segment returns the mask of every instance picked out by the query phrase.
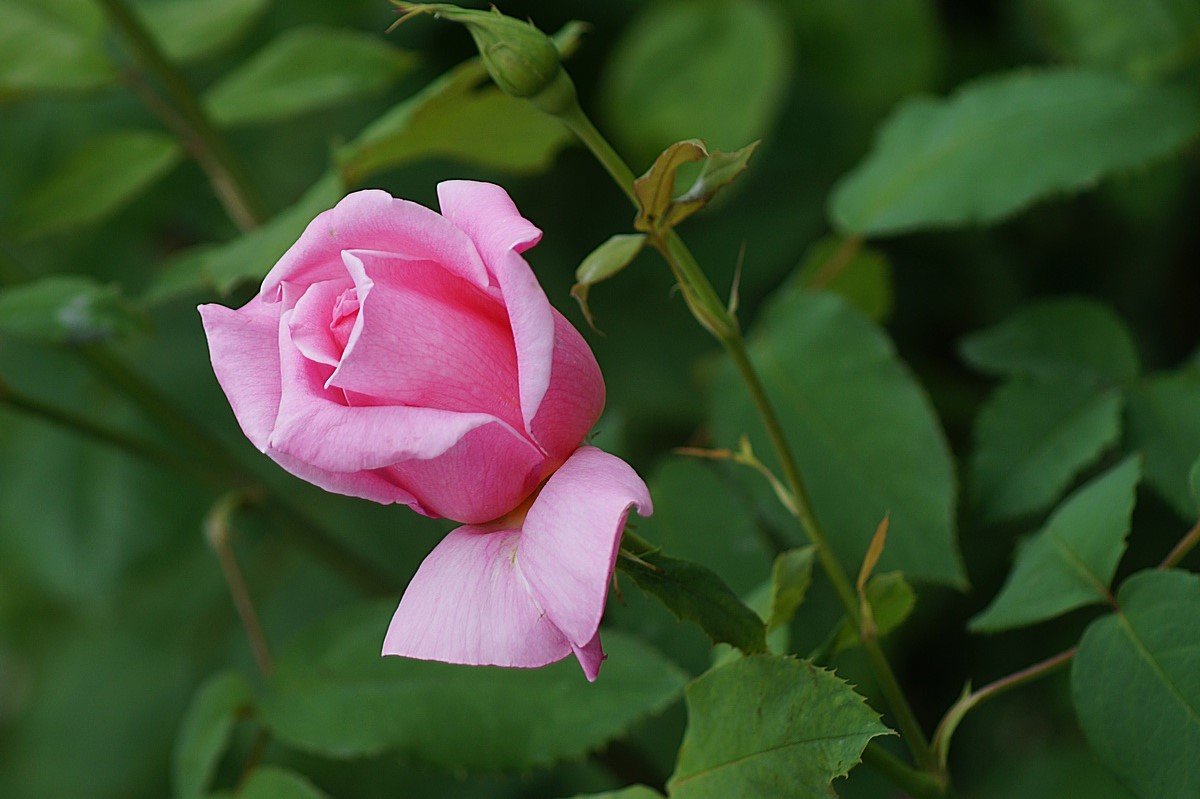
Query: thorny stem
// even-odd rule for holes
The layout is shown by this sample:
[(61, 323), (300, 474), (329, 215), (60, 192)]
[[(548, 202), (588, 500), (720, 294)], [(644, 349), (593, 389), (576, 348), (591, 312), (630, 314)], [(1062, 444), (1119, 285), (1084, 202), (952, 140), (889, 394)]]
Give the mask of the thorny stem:
[(107, 17), (127, 43), (134, 58), (145, 72), (155, 77), (174, 106), (174, 110), (159, 99), (153, 89), (138, 78), (130, 77), (134, 90), (147, 106), (180, 136), (184, 145), (208, 176), (215, 192), (233, 221), (244, 231), (257, 227), (265, 219), (261, 203), (249, 180), (246, 170), (211, 120), (183, 74), (167, 57), (138, 17), (122, 0), (100, 0)]
[[(726, 347), (750, 393), (783, 469), (785, 482), (796, 501), (796, 515), (812, 544), (850, 619), (862, 632), (858, 601), (847, 574), (833, 552), (812, 510), (808, 493), (775, 411), (749, 358), (736, 318), (728, 311), (686, 244), (673, 230), (653, 242), (673, 270), (691, 309), (698, 319)], [(918, 765), (931, 770), (937, 768), (926, 738), (878, 642), (864, 635), (863, 645), (885, 698)], [(589, 149), (635, 206), (637, 202), (633, 189), (634, 174), (575, 102), (559, 118)]]

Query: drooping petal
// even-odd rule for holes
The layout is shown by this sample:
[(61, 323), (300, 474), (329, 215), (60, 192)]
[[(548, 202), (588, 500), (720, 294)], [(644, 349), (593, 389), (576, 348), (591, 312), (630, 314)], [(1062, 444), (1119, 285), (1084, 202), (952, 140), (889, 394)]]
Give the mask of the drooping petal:
[(580, 445), (603, 411), (605, 400), (604, 381), (594, 355), (580, 334), (559, 312), (554, 310), (555, 340), (550, 384), (531, 427), (533, 438), (555, 461), (563, 461)]
[(401, 260), (384, 253), (350, 250), (342, 255), (356, 288), (360, 309), (341, 361), (327, 384), (399, 404), (456, 411), (489, 413), (520, 429), (524, 427), (519, 405), (516, 356), (509, 324), (502, 305), (480, 289), (432, 263)]
[(410, 583), (389, 626), (383, 646), (383, 654), (463, 664), (520, 667), (540, 667), (572, 654), (572, 646), (542, 612), (530, 595), (517, 563), (518, 531), (487, 532), (468, 526), (453, 531), (427, 556)]
[(537, 603), (574, 646), (586, 649), (596, 634), (601, 619), (627, 513), (633, 508), (646, 517), (653, 511), (647, 486), (630, 466), (618, 458), (593, 447), (580, 447), (549, 479), (532, 504), (522, 526), (519, 555), (519, 564)]
[(389, 252), (411, 259), (436, 261), (446, 269), (481, 286), (488, 286), (488, 273), (472, 241), (456, 227), (439, 214), (416, 203), (392, 197), (384, 191), (366, 190), (349, 194), (333, 208), (320, 214), (311, 222), (298, 240), (280, 259), (264, 280), (260, 296), (270, 303), (278, 299), (281, 284), (286, 281), (304, 285), (337, 278), (344, 274), (340, 251), (356, 248)]
[(446, 181), (438, 185), (439, 202), (443, 215), (472, 239), (502, 295), (508, 314), (515, 344), (518, 367), (521, 407), (526, 429), (530, 428), (549, 385), (555, 330), (552, 307), (528, 264), (521, 254), (541, 240), (541, 231), (522, 217), (506, 192), (493, 184), (471, 181)]
[(279, 410), (281, 395), (279, 342), (280, 308), (255, 297), (242, 308), (235, 310), (214, 304), (201, 305), (199, 309), (207, 338), (214, 372), (245, 435), (260, 451), (265, 451)]
[(572, 643), (572, 649), (583, 670), (588, 681), (593, 682), (597, 679), (602, 663), (607, 657), (602, 648), (600, 636), (598, 631), (590, 641), (581, 647)]

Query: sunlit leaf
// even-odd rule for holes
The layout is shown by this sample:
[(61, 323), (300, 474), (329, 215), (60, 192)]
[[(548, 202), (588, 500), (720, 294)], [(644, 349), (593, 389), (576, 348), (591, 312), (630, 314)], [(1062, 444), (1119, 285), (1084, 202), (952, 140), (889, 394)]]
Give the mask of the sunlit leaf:
[(1177, 151), (1200, 131), (1200, 102), (1188, 93), (1132, 82), (1110, 74), (1070, 69), (1051, 69), (995, 75), (967, 84), (945, 99), (916, 98), (906, 101), (884, 124), (868, 157), (837, 185), (830, 202), (830, 217), (842, 232), (876, 236), (928, 228), (996, 222), (1047, 196), (1087, 187), (1108, 174), (1137, 167)]

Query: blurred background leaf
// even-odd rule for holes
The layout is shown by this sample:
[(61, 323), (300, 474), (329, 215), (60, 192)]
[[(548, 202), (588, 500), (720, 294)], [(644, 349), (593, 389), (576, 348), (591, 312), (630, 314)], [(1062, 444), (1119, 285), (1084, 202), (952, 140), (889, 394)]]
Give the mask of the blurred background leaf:
[[(988, 681), (1076, 643), (1087, 624), (1112, 625), (1099, 607), (1072, 611), (1026, 631), (971, 637), (964, 626), (1003, 586), (1018, 537), (1041, 528), (1055, 503), (1136, 450), (1145, 453), (1145, 478), (1116, 580), (1160, 560), (1197, 516), (1187, 477), (1200, 452), (1197, 313), (1196, 2), (935, 2), (931, 0), (756, 0), (748, 3), (510, 0), (503, 10), (552, 32), (579, 18), (591, 26), (567, 64), (585, 106), (638, 168), (671, 142), (697, 135), (725, 150), (763, 139), (746, 174), (680, 229), (722, 292), (739, 276), (740, 320), (780, 365), (769, 369), (821, 513), (852, 570), (886, 509), (896, 523), (881, 569), (900, 569), (902, 623), (884, 641), (927, 729), (968, 680)], [(553, 303), (583, 330), (583, 317), (568, 296), (575, 268), (598, 243), (632, 228), (627, 202), (554, 121), (499, 93), (484, 79), (468, 37), (444, 24), (409, 24), (384, 37), (395, 12), (376, 0), (139, 0), (132, 7), (196, 93), (209, 96), (302, 29), (327, 31), (338, 58), (289, 56), (238, 101), (243, 120), (221, 132), (263, 200), (265, 226), (239, 232), (173, 127), (143, 103), (127, 44), (91, 0), (0, 0), (0, 297), (18, 299), (0, 338), (0, 379), (22, 392), (168, 448), (176, 445), (60, 343), (97, 337), (232, 450), (254, 473), (395, 579), (380, 618), (445, 527), (403, 512), (324, 494), (282, 474), (244, 442), (210, 371), (194, 304), (214, 300), (238, 306), (312, 216), (350, 189), (373, 186), (433, 206), (437, 181), (455, 177), (501, 181), (546, 237), (528, 256)], [(176, 742), (196, 690), (215, 673), (253, 674), (254, 663), (200, 528), (214, 489), (3, 408), (0, 415), (0, 796), (157, 798), (171, 793)], [(452, 705), (415, 744), (394, 738), (383, 753), (344, 761), (271, 740), (250, 785), (374, 799), (406, 794), (454, 799), (547, 799), (666, 784), (688, 723), (677, 687), (713, 666), (711, 642), (624, 580), (604, 622), (612, 687), (587, 686), (572, 663), (551, 673), (561, 708), (596, 717), (594, 729), (544, 713), (552, 739), (525, 739), (471, 692), (475, 678), (462, 673)], [(595, 436), (649, 477), (657, 512), (636, 530), (672, 556), (705, 565), (749, 604), (767, 595), (774, 555), (805, 542), (756, 474), (672, 455), (673, 447), (730, 444), (754, 430), (745, 398), (673, 292), (669, 273), (647, 253), (588, 296), (606, 337), (585, 333), (607, 376), (608, 407)], [(1130, 796), (1107, 769), (1150, 796), (1190, 787), (1137, 781), (1130, 761), (1089, 752), (1063, 674), (981, 708), (961, 724), (950, 760), (963, 797)], [(285, 539), (259, 512), (239, 515), (235, 543), (273, 648), (282, 658), (328, 613), (363, 607), (360, 592)], [(844, 622), (819, 572), (790, 621), (772, 631), (772, 647), (805, 654), (831, 641)], [(238, 784), (263, 720), (252, 711), (227, 732), (208, 785), (219, 794)], [(426, 667), (373, 659), (378, 642), (362, 630), (353, 664), (324, 677), (297, 663), (295, 690), (335, 692), (339, 675)], [(1104, 714), (1135, 734), (1160, 706), (1103, 690)], [(831, 663), (876, 707), (878, 695), (859, 648), (846, 648)], [(893, 791), (875, 771), (860, 767), (834, 785), (842, 797), (872, 799)], [(487, 774), (453, 767), (474, 748), (489, 758), (568, 760)], [(879, 180), (902, 177), (908, 187), (875, 216), (852, 206), (878, 201)], [(923, 134), (886, 153), (880, 136), (916, 114)], [(360, 732), (395, 733), (402, 721), (369, 715)], [(963, 150), (922, 151), (938, 132), (955, 135)], [(133, 133), (158, 147), (114, 146)], [(257, 700), (276, 690), (250, 679)], [(1078, 424), (1054, 422), (1076, 407)], [(960, 469), (966, 501), (954, 502)]]

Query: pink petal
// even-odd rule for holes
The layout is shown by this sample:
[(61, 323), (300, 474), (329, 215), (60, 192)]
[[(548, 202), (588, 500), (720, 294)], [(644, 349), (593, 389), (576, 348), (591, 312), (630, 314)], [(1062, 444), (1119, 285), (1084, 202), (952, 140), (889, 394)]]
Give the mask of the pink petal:
[(279, 345), (279, 306), (266, 303), (256, 296), (242, 308), (235, 310), (214, 304), (202, 305), (199, 310), (208, 341), (214, 372), (245, 435), (259, 449), (265, 452), (279, 410), (281, 395)]
[(292, 342), (305, 357), (318, 363), (336, 367), (341, 358), (343, 346), (336, 335), (331, 324), (338, 301), (347, 290), (353, 290), (354, 284), (347, 276), (340, 279), (323, 281), (313, 284), (296, 300), (294, 309), (289, 320), (289, 331)]
[(580, 447), (549, 479), (533, 503), (521, 528), (520, 567), (539, 606), (574, 646), (587, 649), (598, 631), (627, 513), (635, 506), (644, 517), (653, 512), (647, 486), (631, 467), (618, 458), (593, 447)]
[(421, 565), (409, 585), (390, 624), (383, 646), (383, 654), (463, 664), (517, 667), (539, 667), (561, 659), (572, 653), (571, 645), (540, 610), (528, 591), (517, 564), (518, 531), (487, 532), (471, 527), (460, 527), (442, 540)]
[(431, 515), (410, 492), (396, 483), (393, 475), (387, 470), (376, 470), (342, 473), (322, 470), (305, 463), (285, 453), (269, 449), (267, 454), (286, 471), (301, 479), (327, 491), (384, 504), (402, 504), (423, 515)]
[(357, 290), (360, 309), (340, 364), (327, 383), (397, 404), (466, 412), (487, 412), (520, 429), (524, 426), (519, 406), (516, 355), (504, 307), (482, 290), (430, 262), (405, 261), (382, 253), (353, 250), (342, 253)]
[(599, 631), (597, 632), (589, 642), (581, 647), (572, 644), (572, 650), (580, 664), (589, 682), (593, 682), (597, 679), (602, 663), (607, 657), (602, 648)]
[(556, 463), (565, 460), (580, 445), (601, 414), (605, 401), (605, 385), (594, 355), (579, 333), (559, 312), (554, 310), (555, 340), (550, 384), (533, 422), (531, 431), (534, 438)]
[[(317, 472), (354, 473), (387, 470), (380, 477), (415, 498), (423, 512), (467, 523), (488, 521), (507, 513), (524, 499), (545, 476), (546, 460), (540, 449), (502, 420), (487, 413), (467, 413), (409, 406), (362, 404), (363, 397), (349, 397), (339, 388), (325, 388), (334, 368), (308, 360), (293, 345), (288, 332), (292, 311), (284, 311), (278, 346), (283, 387), (276, 422), (268, 442), (272, 453), (281, 453)], [(388, 493), (393, 490), (372, 480), (344, 480), (332, 490), (358, 495)]]
[[(321, 469), (337, 472), (382, 468), (410, 458), (426, 459), (438, 457), (455, 445), (468, 433), (482, 426), (495, 425), (511, 430), (504, 422), (487, 413), (462, 413), (424, 408), (389, 405), (352, 407), (340, 400), (340, 389), (325, 389), (325, 383), (333, 369), (306, 359), (292, 344), (288, 331), (292, 311), (284, 311), (278, 343), (282, 389), (278, 415), (269, 442), (270, 446)], [(532, 445), (514, 431), (510, 436), (519, 448), (537, 451)]]
[(493, 184), (471, 181), (446, 181), (437, 186), (442, 214), (472, 239), (502, 294), (511, 325), (518, 365), (520, 402), (526, 429), (530, 427), (549, 386), (555, 334), (555, 326), (551, 306), (532, 271), (520, 254), (537, 243), (542, 232), (522, 217), (506, 192)]
[(464, 278), (484, 287), (488, 285), (487, 271), (470, 239), (439, 214), (418, 204), (395, 198), (380, 190), (364, 190), (347, 195), (333, 208), (318, 215), (308, 226), (297, 242), (284, 254), (264, 280), (260, 296), (269, 302), (278, 300), (281, 284), (286, 281), (304, 285), (337, 278), (345, 274), (340, 254), (345, 249), (366, 249), (394, 253), (410, 259), (434, 261)]

